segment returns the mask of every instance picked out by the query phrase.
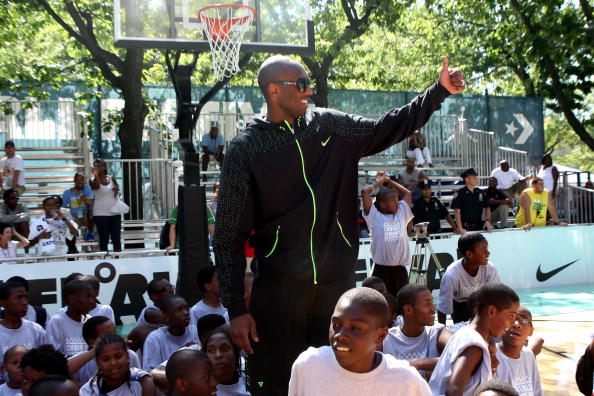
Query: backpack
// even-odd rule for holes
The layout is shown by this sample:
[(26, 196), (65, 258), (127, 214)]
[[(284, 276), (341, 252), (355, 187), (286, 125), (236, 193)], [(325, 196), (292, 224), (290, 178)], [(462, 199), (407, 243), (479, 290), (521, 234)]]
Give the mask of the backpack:
[(170, 246), (169, 233), (170, 228), (171, 224), (167, 221), (162, 228), (159, 239), (159, 247), (160, 249), (164, 249)]

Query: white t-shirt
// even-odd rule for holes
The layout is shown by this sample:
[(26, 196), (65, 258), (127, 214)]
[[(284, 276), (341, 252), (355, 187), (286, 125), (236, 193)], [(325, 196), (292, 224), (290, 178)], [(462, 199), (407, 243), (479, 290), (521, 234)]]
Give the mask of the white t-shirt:
[(410, 360), (420, 358), (430, 358), (439, 357), (439, 353), (437, 347), (437, 338), (444, 326), (438, 323), (432, 326), (425, 326), (424, 330), (418, 337), (408, 337), (401, 331), (401, 327), (394, 327), (390, 329), (388, 334), (383, 342), (383, 352), (391, 355), (400, 360)]
[(190, 312), (190, 324), (195, 326), (199, 319), (204, 316), (208, 314), (216, 314), (224, 317), (228, 325), (230, 322), (227, 309), (221, 305), (215, 308), (211, 307), (204, 303), (204, 300), (201, 300), (191, 307)]
[[(5, 249), (0, 247), (0, 259), (15, 258), (17, 257), (17, 246), (19, 242), (15, 241), (8, 241), (7, 248)], [(3, 262), (5, 264), (10, 262)]]
[[(115, 317), (113, 309), (108, 305), (101, 304), (97, 304), (95, 308), (93, 310), (89, 311), (88, 315), (91, 317), (99, 316), (103, 316), (108, 318), (113, 322), (115, 323)], [(64, 306), (58, 311), (61, 312), (66, 312), (66, 311), (68, 307)]]
[(495, 168), (491, 173), (491, 177), (496, 178), (498, 182), (497, 185), (497, 189), (501, 190), (509, 188), (514, 184), (518, 182), (521, 178), (520, 174), (517, 170), (513, 168), (509, 168), (508, 172), (504, 172), (501, 168)]
[(438, 310), (445, 314), (453, 314), (453, 300), (460, 302), (467, 302), (468, 298), (474, 291), (479, 289), (482, 285), (488, 282), (500, 282), (500, 278), (494, 265), (489, 261), (486, 266), (481, 265), (478, 270), (477, 275), (473, 277), (468, 274), (461, 264), (463, 259), (459, 259), (448, 266), (442, 279), (441, 278), (439, 297)]
[(110, 176), (110, 181), (108, 185), (104, 185), (99, 182), (99, 189), (93, 190), (94, 198), (94, 203), (92, 211), (93, 216), (114, 216), (115, 214), (111, 212), (111, 208), (115, 205), (116, 199), (113, 190), (114, 185), (112, 180)]
[(467, 321), (463, 321), (454, 324), (447, 328), (451, 333), (455, 333), (456, 332), (462, 328), (466, 326), (471, 322)]
[(157, 306), (153, 305), (150, 305), (143, 308), (138, 318), (136, 326), (145, 326), (154, 329), (164, 326), (161, 324), (153, 324), (148, 322), (144, 317), (146, 310), (151, 309), (161, 311)]
[[(93, 358), (79, 370), (72, 375), (73, 378), (77, 380), (81, 384), (83, 384), (90, 380), (95, 374), (97, 372), (98, 368), (95, 357)], [(129, 367), (139, 368), (140, 370), (141, 365), (138, 357), (134, 351), (128, 349), (129, 363)], [(76, 354), (79, 355), (87, 351)], [(71, 359), (75, 357), (74, 356), (69, 358)]]
[(552, 172), (553, 168), (556, 168), (556, 165), (552, 165), (546, 168), (541, 167), (537, 175), (537, 177), (542, 178), (544, 183), (544, 187), (547, 191), (552, 192), (554, 187), (554, 180)]
[(29, 349), (35, 348), (43, 344), (48, 343), (46, 332), (39, 324), (22, 318), (22, 322), (20, 327), (16, 329), (10, 329), (0, 324), (0, 358), (1, 360), (7, 350), (16, 345), (21, 345), (26, 347)]
[[(67, 251), (66, 238), (72, 239), (73, 237), (65, 221), (60, 219), (47, 218), (43, 216), (32, 221), (30, 225), (30, 229), (28, 238), (33, 239), (38, 235), (45, 231), (51, 232), (51, 237), (44, 239), (40, 239), (36, 246), (37, 250), (40, 255), (59, 255), (66, 254)], [(69, 217), (65, 220), (74, 226), (75, 229), (78, 229), (78, 225)]]
[(488, 349), (488, 344), (476, 330), (469, 326), (466, 326), (455, 333), (448, 342), (432, 374), (429, 384), (431, 391), (434, 396), (440, 396), (445, 395), (448, 382), (452, 374), (452, 369), (456, 361), (463, 352), (468, 348), (475, 345), (483, 350), (483, 358), (478, 368), (470, 378), (463, 392), (463, 396), (473, 396), (477, 387), (482, 383), (492, 379), (491, 366), (491, 361)]
[(142, 369), (149, 371), (158, 366), (164, 361), (169, 359), (170, 355), (189, 342), (198, 342), (197, 332), (195, 326), (188, 326), (182, 336), (175, 336), (170, 333), (167, 327), (161, 327), (151, 332), (146, 339), (143, 348), (143, 356)]
[(47, 329), (48, 342), (53, 345), (55, 349), (61, 352), (67, 357), (73, 356), (78, 353), (83, 352), (88, 350), (88, 346), (82, 335), (82, 328), (84, 323), (90, 316), (86, 316), (82, 323), (73, 320), (64, 312), (59, 312), (59, 313), (51, 317), (47, 324)]
[(246, 379), (245, 375), (241, 372), (238, 382), (234, 384), (229, 385), (217, 384), (216, 387), (217, 387), (216, 394), (218, 396), (250, 396), (250, 393), (246, 389)]
[(101, 384), (101, 380), (90, 380), (81, 387), (79, 394), (81, 396), (142, 396), (142, 386), (140, 381), (143, 377), (148, 376), (150, 377), (149, 373), (137, 368), (130, 368), (130, 378), (129, 382), (126, 382), (116, 389), (106, 394), (103, 394), (99, 392)]
[(20, 172), (17, 182), (17, 186), (25, 186), (25, 172), (24, 161), (20, 155), (16, 154), (12, 158), (4, 157), (0, 160), (0, 170), (3, 174), (4, 180), (2, 187), (5, 190), (11, 189), (14, 171), (15, 170), (21, 171)]
[(499, 365), (497, 368), (497, 378), (502, 381), (511, 384), (521, 396), (543, 396), (540, 377), (535, 357), (532, 351), (523, 346), (519, 359), (515, 359), (507, 356), (500, 350), (500, 344), (497, 344), (496, 356), (499, 361)]
[(391, 355), (381, 354), (382, 360), (378, 367), (367, 373), (354, 373), (343, 368), (338, 362), (330, 345), (317, 348), (310, 347), (297, 358), (292, 367), (288, 395), (293, 396), (323, 396), (343, 394), (347, 395), (404, 396), (431, 396), (429, 388), (418, 372), (406, 362), (398, 360)]
[(22, 395), (20, 387), (19, 389), (13, 389), (9, 387), (7, 383), (3, 383), (5, 384), (0, 385), (0, 396), (20, 396)]
[(363, 216), (367, 223), (372, 235), (371, 248), (371, 252), (374, 263), (387, 266), (394, 266), (401, 265), (406, 266), (410, 265), (411, 257), (407, 229), (408, 222), (414, 217), (409, 206), (404, 200), (400, 200), (398, 210), (395, 215), (389, 215), (379, 212), (373, 203), (369, 212), (366, 216), (363, 211)]

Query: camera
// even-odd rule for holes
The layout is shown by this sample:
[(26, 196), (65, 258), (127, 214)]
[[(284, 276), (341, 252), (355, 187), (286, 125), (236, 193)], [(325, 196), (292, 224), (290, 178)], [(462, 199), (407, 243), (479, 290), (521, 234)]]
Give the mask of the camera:
[(428, 230), (429, 222), (422, 222), (414, 225), (415, 237), (418, 238), (427, 238), (428, 236)]

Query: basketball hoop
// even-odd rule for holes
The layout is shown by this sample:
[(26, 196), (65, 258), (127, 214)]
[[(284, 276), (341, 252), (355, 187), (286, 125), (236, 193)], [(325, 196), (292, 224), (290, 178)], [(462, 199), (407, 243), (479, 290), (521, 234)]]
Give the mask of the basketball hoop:
[(230, 77), (240, 71), (238, 64), (239, 62), (239, 51), (244, 34), (250, 26), (256, 15), (255, 9), (249, 6), (238, 4), (222, 4), (217, 5), (212, 5), (201, 8), (198, 12), (198, 20), (201, 24), (210, 46), (214, 73), (215, 77), (220, 80), (226, 77)]

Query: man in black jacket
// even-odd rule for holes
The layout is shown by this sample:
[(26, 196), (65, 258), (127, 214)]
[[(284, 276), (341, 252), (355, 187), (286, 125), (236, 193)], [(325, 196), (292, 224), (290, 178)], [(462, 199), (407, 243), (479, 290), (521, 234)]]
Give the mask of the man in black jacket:
[[(267, 103), (267, 114), (252, 119), (244, 131), (230, 143), (222, 170), (214, 243), (217, 271), (223, 303), (228, 309), (234, 341), (249, 354), (247, 370), (251, 395), (286, 395), (291, 366), (298, 355), (310, 346), (328, 345), (328, 321), (341, 294), (353, 286), (353, 270), (358, 255), (357, 168), (359, 159), (380, 152), (401, 141), (421, 127), (448, 96), (464, 89), (463, 77), (460, 71), (448, 69), (448, 60), (444, 56), (439, 81), (404, 107), (392, 110), (377, 121), (322, 108), (307, 111), (308, 99), (313, 94), (306, 71), (298, 62), (283, 56), (272, 56), (261, 65), (257, 81)], [(245, 267), (244, 244), (248, 237), (256, 252), (257, 268), (249, 311), (244, 302), (244, 281)]]

